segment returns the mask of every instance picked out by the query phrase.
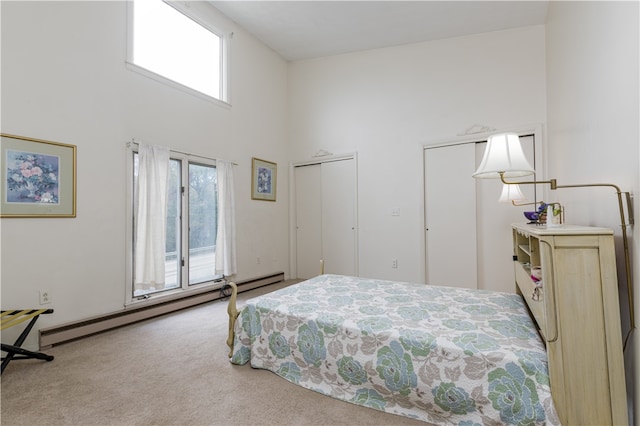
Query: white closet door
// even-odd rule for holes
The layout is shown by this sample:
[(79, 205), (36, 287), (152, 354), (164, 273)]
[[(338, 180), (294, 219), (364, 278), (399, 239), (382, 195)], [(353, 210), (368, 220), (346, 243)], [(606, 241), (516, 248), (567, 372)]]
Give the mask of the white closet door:
[[(498, 200), (502, 191), (503, 183), (498, 179), (474, 179), (477, 188), (476, 205), (478, 227), (477, 231), (478, 251), (478, 288), (512, 293), (515, 291), (512, 259), (513, 253), (511, 223), (523, 223), (527, 221), (523, 214), (524, 211), (536, 210), (538, 206), (531, 205), (518, 207), (508, 203), (499, 203)], [(524, 136), (520, 138), (523, 151), (530, 163), (535, 169), (534, 144), (534, 136)], [(535, 199), (535, 185), (520, 185), (521, 190), (528, 200), (518, 203), (533, 203)], [(476, 144), (476, 166), (480, 163), (486, 146), (485, 142)], [(531, 181), (534, 177), (528, 176), (514, 180)]]
[(475, 180), (471, 176), (475, 169), (475, 148), (473, 143), (424, 149), (425, 181), (426, 263), (426, 284), (471, 288), (477, 288), (476, 211), (476, 195)]
[[(527, 221), (521, 212), (536, 209), (535, 205), (516, 207), (510, 203), (498, 203), (503, 183), (498, 179), (473, 179), (471, 175), (481, 161), (487, 142), (479, 142), (425, 149), (425, 204), (426, 242), (426, 280), (428, 284), (456, 286), (510, 292), (515, 292), (513, 277), (511, 223)], [(520, 138), (524, 154), (535, 169), (534, 139), (531, 135)], [(535, 202), (535, 185), (521, 185), (521, 189), (529, 202)], [(526, 176), (523, 181), (534, 180)]]
[(322, 163), (322, 232), (324, 271), (327, 273), (356, 276), (355, 205), (355, 184), (356, 180), (354, 159), (341, 160)]
[(306, 279), (319, 275), (322, 256), (322, 215), (321, 164), (295, 167), (295, 194), (296, 216), (296, 254), (297, 278)]

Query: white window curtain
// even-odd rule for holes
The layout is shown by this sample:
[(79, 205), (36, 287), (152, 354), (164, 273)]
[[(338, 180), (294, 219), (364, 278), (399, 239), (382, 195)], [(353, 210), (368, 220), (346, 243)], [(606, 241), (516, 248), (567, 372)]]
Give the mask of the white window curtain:
[(163, 289), (165, 284), (165, 250), (166, 232), (167, 198), (170, 152), (170, 148), (140, 143), (138, 149), (138, 161), (137, 200), (135, 229), (134, 290)]
[(217, 175), (218, 183), (218, 222), (216, 244), (215, 269), (217, 274), (221, 274), (225, 276), (233, 275), (237, 273), (236, 259), (236, 237), (235, 216), (233, 166), (232, 162), (224, 160), (216, 160)]

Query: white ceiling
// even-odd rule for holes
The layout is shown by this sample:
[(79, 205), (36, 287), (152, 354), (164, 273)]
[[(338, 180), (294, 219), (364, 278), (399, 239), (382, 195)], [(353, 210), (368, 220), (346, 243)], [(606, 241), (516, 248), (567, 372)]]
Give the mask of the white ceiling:
[(342, 1), (247, 1), (241, 0), (225, 1), (209, 0), (214, 7), (288, 60), (298, 60), (392, 46), (541, 24), (545, 24), (548, 0), (521, 1)]

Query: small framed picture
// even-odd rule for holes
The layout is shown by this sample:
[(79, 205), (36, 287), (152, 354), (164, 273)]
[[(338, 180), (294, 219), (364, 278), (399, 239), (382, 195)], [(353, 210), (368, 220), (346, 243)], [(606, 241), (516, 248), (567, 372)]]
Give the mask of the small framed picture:
[(276, 201), (277, 173), (277, 164), (272, 162), (256, 158), (252, 158), (252, 200)]
[(51, 217), (76, 217), (76, 146), (72, 145), (0, 133), (1, 141), (1, 151), (0, 174), (1, 184), (0, 217), (6, 218)]

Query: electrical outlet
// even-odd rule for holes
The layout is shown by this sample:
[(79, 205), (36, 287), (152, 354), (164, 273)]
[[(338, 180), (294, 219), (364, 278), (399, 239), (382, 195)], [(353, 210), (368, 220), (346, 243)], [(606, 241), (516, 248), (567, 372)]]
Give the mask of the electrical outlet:
[(394, 268), (398, 268), (398, 263), (397, 259), (392, 259), (392, 262), (391, 267)]
[(257, 265), (261, 264), (261, 259), (262, 258), (258, 257), (256, 259), (256, 264), (259, 264)]
[(396, 207), (397, 208), (392, 208), (391, 213), (392, 216), (400, 216), (400, 208)]
[(39, 293), (39, 301), (40, 305), (49, 304), (52, 302), (50, 292), (45, 290), (41, 290)]

